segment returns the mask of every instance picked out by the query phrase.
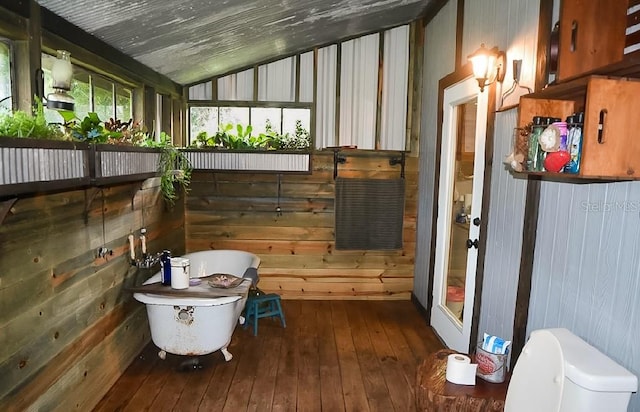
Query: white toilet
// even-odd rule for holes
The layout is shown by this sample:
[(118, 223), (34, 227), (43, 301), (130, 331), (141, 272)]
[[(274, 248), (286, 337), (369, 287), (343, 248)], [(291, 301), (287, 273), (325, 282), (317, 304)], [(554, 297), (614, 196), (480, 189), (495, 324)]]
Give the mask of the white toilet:
[(637, 377), (566, 329), (559, 328), (533, 331), (514, 367), (505, 402), (505, 412), (611, 412), (626, 411), (631, 393), (637, 391), (638, 382)]

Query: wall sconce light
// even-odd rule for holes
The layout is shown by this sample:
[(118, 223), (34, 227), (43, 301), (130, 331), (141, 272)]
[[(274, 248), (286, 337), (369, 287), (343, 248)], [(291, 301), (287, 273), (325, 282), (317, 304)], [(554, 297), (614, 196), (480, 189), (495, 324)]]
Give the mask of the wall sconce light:
[(54, 62), (51, 69), (52, 79), (52, 87), (55, 92), (47, 94), (47, 108), (57, 110), (63, 110), (74, 111), (74, 98), (66, 93), (70, 90), (73, 75), (73, 71), (70, 59), (70, 53), (63, 50), (57, 50), (57, 57)]
[(478, 82), (480, 88), (480, 92), (484, 92), (484, 87), (496, 81), (501, 82), (504, 80), (505, 74), (505, 63), (506, 55), (503, 51), (499, 51), (497, 47), (493, 47), (492, 49), (487, 49), (483, 43), (480, 48), (467, 57), (472, 62), (474, 76)]

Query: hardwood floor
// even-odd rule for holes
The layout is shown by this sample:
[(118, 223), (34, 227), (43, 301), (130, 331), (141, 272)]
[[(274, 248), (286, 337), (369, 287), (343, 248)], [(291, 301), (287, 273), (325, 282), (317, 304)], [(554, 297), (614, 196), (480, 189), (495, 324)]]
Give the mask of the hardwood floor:
[(229, 362), (225, 362), (220, 352), (200, 357), (201, 368), (192, 366), (189, 358), (169, 354), (164, 362), (156, 356), (158, 349), (150, 343), (93, 411), (258, 411), (415, 411), (414, 391), (417, 367), (428, 354), (444, 347), (410, 301), (282, 301), (287, 323), (286, 329), (281, 327), (278, 319), (260, 319), (258, 336), (254, 337), (251, 330), (238, 327), (234, 333), (229, 350), (235, 357)]

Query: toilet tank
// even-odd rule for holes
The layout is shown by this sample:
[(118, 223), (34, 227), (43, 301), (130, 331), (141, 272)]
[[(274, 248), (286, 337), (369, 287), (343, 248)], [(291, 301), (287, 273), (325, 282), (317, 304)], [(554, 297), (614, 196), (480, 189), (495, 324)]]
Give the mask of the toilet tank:
[(637, 377), (592, 346), (566, 329), (559, 328), (546, 330), (555, 336), (559, 343), (564, 361), (565, 376), (560, 411), (565, 412), (577, 412), (626, 411), (632, 391), (636, 393), (638, 384)]

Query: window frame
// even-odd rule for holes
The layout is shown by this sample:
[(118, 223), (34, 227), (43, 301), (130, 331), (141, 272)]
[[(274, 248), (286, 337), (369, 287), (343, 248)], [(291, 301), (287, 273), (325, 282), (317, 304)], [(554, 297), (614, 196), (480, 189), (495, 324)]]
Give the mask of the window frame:
[(5, 101), (9, 100), (8, 109), (10, 110), (14, 110), (16, 106), (16, 84), (15, 61), (15, 53), (13, 41), (11, 39), (4, 37), (0, 37), (0, 43), (6, 46), (8, 51), (9, 81), (9, 96), (0, 96), (1, 101), (0, 104), (4, 104)]
[[(191, 127), (191, 109), (194, 107), (206, 107), (221, 108), (225, 107), (238, 108), (249, 108), (249, 124), (251, 124), (251, 109), (256, 108), (275, 108), (280, 109), (281, 123), (281, 127), (280, 132), (282, 132), (282, 118), (284, 109), (305, 109), (309, 110), (309, 134), (311, 139), (308, 151), (313, 151), (315, 146), (315, 140), (312, 128), (314, 123), (314, 106), (312, 102), (287, 102), (265, 101), (235, 101), (223, 100), (219, 101), (203, 100), (187, 100), (186, 124), (187, 138), (186, 145), (189, 146), (195, 141), (195, 136), (192, 136)], [(218, 125), (220, 125), (220, 117), (218, 113)]]

